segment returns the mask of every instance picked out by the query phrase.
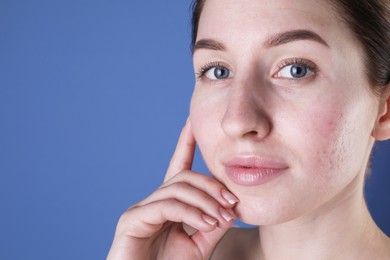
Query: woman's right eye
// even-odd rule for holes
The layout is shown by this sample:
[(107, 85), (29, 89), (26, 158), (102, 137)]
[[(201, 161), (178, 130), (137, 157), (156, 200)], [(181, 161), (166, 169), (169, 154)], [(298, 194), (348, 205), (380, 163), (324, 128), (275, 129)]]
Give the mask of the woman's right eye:
[(211, 63), (213, 64), (208, 64), (200, 69), (199, 73), (198, 74), (198, 78), (200, 79), (204, 77), (207, 77), (207, 79), (212, 80), (222, 80), (230, 78), (234, 75), (233, 74), (229, 69), (222, 65)]
[(227, 68), (221, 66), (217, 66), (209, 69), (205, 72), (206, 77), (212, 80), (221, 80), (229, 78), (233, 75), (232, 74)]

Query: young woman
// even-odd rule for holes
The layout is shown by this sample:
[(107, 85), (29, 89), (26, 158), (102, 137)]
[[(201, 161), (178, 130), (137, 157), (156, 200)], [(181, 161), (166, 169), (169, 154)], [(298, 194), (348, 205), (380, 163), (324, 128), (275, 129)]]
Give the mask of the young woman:
[[(366, 207), (363, 195), (363, 187), (372, 148), (376, 140), (390, 139), (390, 2), (386, 0), (363, 0), (353, 1), (331, 0), (268, 1), (262, 0), (201, 0), (194, 3), (193, 26), (193, 57), (196, 80), (189, 117), (182, 133), (162, 186), (144, 200), (128, 209), (121, 217), (108, 258), (115, 259), (317, 259), (390, 259), (390, 240), (375, 224)], [(196, 142), (214, 178), (190, 171)], [(260, 227), (255, 229), (231, 229), (234, 218)]]

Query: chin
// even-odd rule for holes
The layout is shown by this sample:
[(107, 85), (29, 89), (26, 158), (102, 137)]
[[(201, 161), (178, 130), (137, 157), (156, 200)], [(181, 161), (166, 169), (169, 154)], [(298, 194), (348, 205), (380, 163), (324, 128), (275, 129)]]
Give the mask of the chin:
[(237, 216), (240, 221), (246, 224), (259, 226), (274, 225), (284, 223), (292, 220), (299, 217), (299, 213), (291, 207), (283, 206), (283, 204), (272, 201), (262, 202), (258, 201), (255, 203), (250, 203), (240, 199), (240, 203), (235, 207), (235, 212)]

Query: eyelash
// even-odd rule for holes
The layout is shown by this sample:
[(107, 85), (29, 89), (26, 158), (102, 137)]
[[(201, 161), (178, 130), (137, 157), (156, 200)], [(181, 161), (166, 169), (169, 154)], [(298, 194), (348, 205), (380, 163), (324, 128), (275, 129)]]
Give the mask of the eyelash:
[[(283, 60), (280, 64), (277, 65), (277, 72), (272, 75), (273, 78), (278, 78), (274, 76), (278, 73), (284, 68), (291, 65), (301, 65), (305, 66), (310, 70), (312, 71), (314, 75), (317, 74), (318, 69), (316, 65), (312, 62), (306, 59), (302, 58), (291, 58)], [(198, 80), (202, 79), (209, 70), (213, 68), (220, 67), (230, 70), (226, 65), (221, 62), (217, 61), (212, 61), (214, 62), (209, 62), (202, 66), (196, 74)], [(301, 80), (306, 78), (300, 78), (302, 79), (297, 78), (299, 79), (290, 79), (293, 80)]]
[[(301, 65), (305, 66), (315, 74), (316, 74), (318, 70), (316, 65), (312, 62), (306, 59), (302, 58), (291, 58), (284, 60), (276, 67), (278, 67), (277, 72), (273, 74), (273, 76), (278, 73), (283, 69), (288, 66), (293, 65)], [(299, 79), (294, 79), (297, 80), (301, 80)]]
[(222, 63), (217, 61), (212, 61), (214, 62), (209, 62), (202, 66), (196, 74), (197, 75), (197, 79), (202, 79), (209, 70), (213, 68), (220, 67), (225, 68), (229, 70), (230, 70), (226, 65)]

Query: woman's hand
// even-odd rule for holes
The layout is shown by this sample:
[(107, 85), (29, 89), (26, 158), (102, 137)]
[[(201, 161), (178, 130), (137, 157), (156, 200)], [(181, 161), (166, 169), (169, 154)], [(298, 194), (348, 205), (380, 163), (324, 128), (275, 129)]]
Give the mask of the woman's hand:
[[(130, 259), (134, 260), (159, 259), (173, 260), (178, 259), (193, 260), (208, 259), (217, 243), (233, 223), (234, 214), (232, 209), (239, 200), (228, 191), (223, 185), (213, 178), (191, 171), (196, 143), (191, 128), (189, 120), (181, 133), (174, 155), (171, 161), (162, 186), (144, 200), (129, 208), (121, 217), (118, 223), (113, 243), (107, 259)], [(184, 228), (183, 223), (195, 229), (195, 233), (189, 234)]]

